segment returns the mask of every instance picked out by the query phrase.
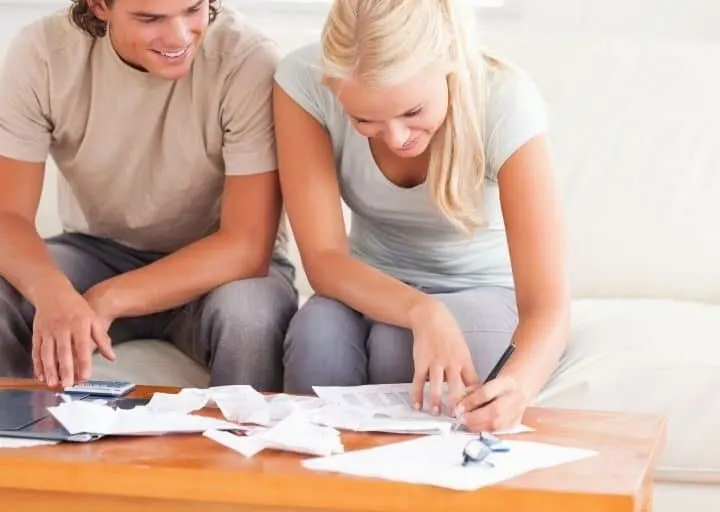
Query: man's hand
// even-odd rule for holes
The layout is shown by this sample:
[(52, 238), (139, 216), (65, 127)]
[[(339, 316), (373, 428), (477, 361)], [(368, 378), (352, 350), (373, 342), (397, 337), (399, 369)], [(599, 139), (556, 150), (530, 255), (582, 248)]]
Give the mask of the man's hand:
[(77, 382), (89, 379), (92, 371), (91, 358), (96, 347), (109, 361), (116, 358), (107, 331), (111, 321), (100, 317), (86, 299), (77, 292), (73, 291), (61, 295), (50, 294), (36, 304), (36, 312), (33, 327), (32, 356), (36, 377), (50, 387), (69, 387)]

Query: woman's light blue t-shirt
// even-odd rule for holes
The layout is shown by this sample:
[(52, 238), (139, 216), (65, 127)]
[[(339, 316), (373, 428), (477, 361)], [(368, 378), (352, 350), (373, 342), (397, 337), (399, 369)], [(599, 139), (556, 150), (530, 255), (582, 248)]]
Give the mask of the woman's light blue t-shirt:
[(354, 256), (385, 273), (422, 290), (434, 292), (448, 292), (482, 286), (514, 286), (500, 202), (497, 176), (504, 162), (530, 139), (546, 131), (548, 125), (545, 104), (532, 81), (524, 74), (512, 68), (491, 68), (485, 117), (486, 178), (482, 203), (487, 224), (469, 235), (459, 231), (446, 220), (430, 199), (425, 183), (412, 188), (399, 187), (388, 180), (378, 167), (371, 152), (368, 139), (357, 132), (333, 93), (321, 83), (320, 48), (317, 43), (297, 49), (280, 61), (275, 77), (278, 84), (296, 102), (326, 128), (331, 137), (342, 198), (352, 212), (349, 242)]

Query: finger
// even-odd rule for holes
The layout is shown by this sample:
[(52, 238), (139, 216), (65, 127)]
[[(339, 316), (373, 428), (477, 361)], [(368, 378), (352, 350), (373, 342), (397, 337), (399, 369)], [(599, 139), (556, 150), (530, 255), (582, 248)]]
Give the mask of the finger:
[(471, 360), (463, 367), (461, 373), (462, 380), (466, 386), (470, 386), (475, 385), (481, 382), (480, 378), (474, 367)]
[(79, 329), (75, 333), (73, 337), (73, 346), (76, 365), (75, 370), (76, 381), (80, 382), (88, 380), (91, 374), (91, 359), (95, 344), (92, 334), (92, 327), (90, 323), (86, 323)]
[(440, 413), (444, 380), (444, 368), (441, 366), (436, 364), (430, 367), (430, 391), (429, 400), (432, 414), (436, 415)]
[(459, 402), (465, 396), (466, 388), (463, 382), (460, 371), (449, 371), (446, 373), (446, 377), (448, 384), (448, 391), (450, 402), (450, 407), (454, 410)]
[(412, 402), (416, 410), (422, 410), (424, 403), (424, 393), (427, 376), (427, 369), (416, 369), (413, 380), (412, 387)]
[(92, 336), (95, 344), (102, 355), (107, 359), (111, 361), (115, 361), (116, 357), (112, 347), (112, 341), (107, 331), (97, 322), (92, 322)]
[(70, 331), (61, 331), (56, 338), (56, 351), (60, 382), (63, 387), (71, 387), (74, 383), (74, 372), (73, 338)]
[(462, 422), (469, 431), (476, 432), (494, 432), (500, 429), (504, 416), (507, 416), (503, 413), (508, 409), (507, 404), (503, 403), (508, 399), (504, 396), (484, 406), (471, 411), (463, 415)]
[(504, 379), (496, 379), (481, 386), (476, 387), (473, 392), (467, 395), (458, 405), (460, 407), (465, 411), (469, 412), (486, 405), (499, 397), (499, 396), (508, 391), (509, 387)]
[(32, 348), (31, 353), (33, 365), (34, 372), (36, 377), (39, 382), (45, 382), (45, 375), (43, 369), (43, 365), (41, 355), (42, 338), (38, 333), (34, 332), (32, 338)]
[(47, 385), (52, 388), (56, 387), (58, 383), (58, 378), (57, 363), (55, 351), (55, 346), (56, 342), (54, 336), (45, 336), (40, 348), (40, 354), (43, 371)]

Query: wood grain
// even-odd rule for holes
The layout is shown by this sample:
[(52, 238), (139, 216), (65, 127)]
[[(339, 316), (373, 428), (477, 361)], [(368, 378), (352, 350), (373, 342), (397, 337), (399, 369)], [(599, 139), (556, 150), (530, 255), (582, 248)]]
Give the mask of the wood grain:
[[(574, 510), (586, 512), (649, 512), (652, 508), (652, 471), (665, 438), (664, 418), (651, 415), (543, 409), (529, 409), (523, 421), (537, 431), (521, 435), (517, 438), (599, 450), (597, 457), (525, 474), (504, 483), (469, 493), (416, 485), (306, 471), (300, 466), (303, 456), (281, 452), (264, 452), (249, 460), (201, 436), (196, 435), (132, 438), (108, 438), (88, 444), (0, 450), (0, 504), (11, 505), (7, 510), (38, 510), (50, 503), (54, 511), (103, 510), (107, 512), (131, 510), (173, 511), (273, 511), (420, 512), (440, 510), (468, 510), (488, 512), (508, 512)], [(347, 451), (406, 440), (408, 436), (344, 433), (343, 440)], [(174, 388), (153, 388), (141, 387), (132, 396), (148, 396), (156, 391), (175, 392)], [(0, 380), (0, 387), (33, 387), (28, 381)]]

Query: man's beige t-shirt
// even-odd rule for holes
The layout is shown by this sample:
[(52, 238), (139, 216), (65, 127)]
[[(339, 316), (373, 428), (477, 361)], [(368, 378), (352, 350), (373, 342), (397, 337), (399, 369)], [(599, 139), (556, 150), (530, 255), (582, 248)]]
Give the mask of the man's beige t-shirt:
[[(224, 10), (209, 27), (189, 74), (176, 81), (162, 79), (130, 67), (119, 58), (107, 37), (93, 40), (71, 24), (66, 11), (46, 17), (22, 29), (9, 47), (0, 79), (0, 154), (19, 161), (42, 162), (52, 155), (60, 171), (59, 208), (64, 230), (111, 239), (139, 250), (171, 252), (208, 235), (218, 229), (221, 197), (225, 176), (246, 175), (276, 170), (271, 94), (273, 76), (279, 57), (275, 44), (233, 10)], [(285, 231), (281, 226), (277, 248), (284, 248)]]

